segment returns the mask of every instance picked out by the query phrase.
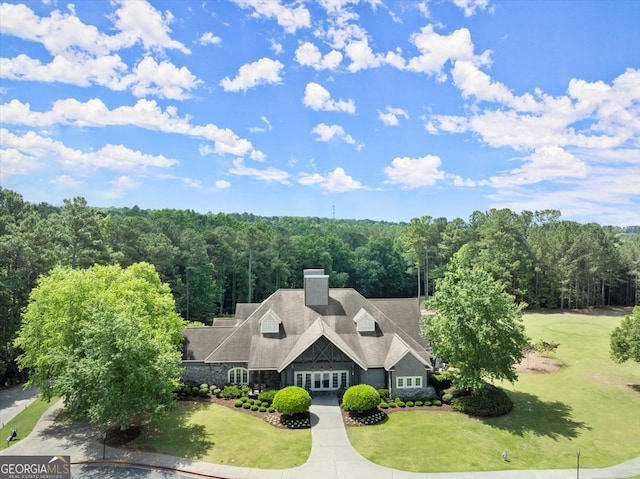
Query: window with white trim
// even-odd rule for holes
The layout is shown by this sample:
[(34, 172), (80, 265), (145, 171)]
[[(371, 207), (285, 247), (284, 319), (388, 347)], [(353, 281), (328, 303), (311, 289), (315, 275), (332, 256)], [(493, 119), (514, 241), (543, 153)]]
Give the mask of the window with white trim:
[(238, 368), (233, 368), (228, 371), (228, 383), (233, 384), (248, 384), (249, 382), (248, 378), (249, 374), (248, 373), (248, 369), (240, 367), (236, 367)]
[(375, 328), (376, 322), (374, 318), (363, 308), (358, 312), (353, 319), (356, 324), (358, 332), (375, 332)]
[(396, 388), (400, 389), (409, 388), (422, 388), (422, 376), (402, 376), (400, 377), (396, 377)]

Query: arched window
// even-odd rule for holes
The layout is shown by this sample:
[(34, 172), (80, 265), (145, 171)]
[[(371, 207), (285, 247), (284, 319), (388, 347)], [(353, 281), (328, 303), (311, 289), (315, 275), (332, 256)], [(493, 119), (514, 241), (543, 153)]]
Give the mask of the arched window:
[(249, 384), (248, 376), (249, 377), (248, 373), (248, 369), (240, 367), (229, 369), (228, 374), (228, 383), (233, 384)]

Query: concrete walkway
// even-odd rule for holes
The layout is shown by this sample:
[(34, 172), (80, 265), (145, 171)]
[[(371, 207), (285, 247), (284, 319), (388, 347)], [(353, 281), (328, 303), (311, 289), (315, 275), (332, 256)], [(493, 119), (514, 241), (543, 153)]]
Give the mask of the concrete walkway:
[(0, 389), (0, 427), (2, 427), (10, 421), (11, 419), (35, 400), (38, 394), (38, 389), (35, 387), (25, 389), (21, 386), (14, 386), (12, 387)]
[[(311, 409), (312, 445), (310, 456), (305, 464), (297, 468), (276, 470), (267, 470), (226, 466), (159, 454), (134, 452), (108, 447), (104, 450), (108, 461), (147, 466), (205, 477), (236, 479), (455, 479), (488, 479), (493, 478), (516, 479), (576, 479), (576, 470), (501, 471), (489, 472), (435, 473), (414, 473), (396, 470), (376, 465), (360, 456), (350, 445), (335, 396), (319, 396), (314, 399)], [(54, 421), (62, 406), (61, 401), (46, 412), (31, 434), (0, 453), (0, 455), (70, 455), (74, 464), (102, 462), (103, 450), (99, 433), (87, 423), (79, 426), (75, 423), (70, 425)], [(581, 469), (579, 478), (584, 479), (624, 479), (640, 474), (640, 457), (612, 467), (601, 469)], [(77, 477), (83, 477), (82, 468), (75, 467), (80, 474), (73, 473)]]

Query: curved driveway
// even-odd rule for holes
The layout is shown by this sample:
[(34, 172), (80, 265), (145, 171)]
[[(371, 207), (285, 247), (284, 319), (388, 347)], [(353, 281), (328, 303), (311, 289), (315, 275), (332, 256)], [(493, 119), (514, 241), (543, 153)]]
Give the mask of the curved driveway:
[[(125, 469), (115, 468), (111, 465), (104, 465), (103, 472), (126, 471), (127, 477), (207, 477), (237, 479), (463, 479), (488, 479), (492, 478), (517, 479), (576, 479), (576, 470), (495, 471), (489, 472), (436, 473), (414, 473), (387, 468), (372, 463), (361, 456), (351, 447), (335, 397), (316, 397), (311, 408), (312, 430), (312, 449), (308, 460), (304, 465), (291, 469), (269, 470), (233, 467), (159, 454), (128, 451), (109, 447), (105, 449), (107, 461), (113, 464), (129, 464)], [(87, 424), (82, 425), (61, 423), (53, 421), (63, 405), (58, 401), (43, 417), (31, 434), (0, 453), (0, 455), (70, 455), (74, 468), (74, 476), (85, 477), (100, 477), (97, 461), (101, 463), (103, 451), (99, 433)], [(640, 457), (612, 467), (601, 469), (581, 469), (579, 478), (584, 479), (624, 479), (640, 474)], [(160, 469), (152, 473), (145, 466)]]

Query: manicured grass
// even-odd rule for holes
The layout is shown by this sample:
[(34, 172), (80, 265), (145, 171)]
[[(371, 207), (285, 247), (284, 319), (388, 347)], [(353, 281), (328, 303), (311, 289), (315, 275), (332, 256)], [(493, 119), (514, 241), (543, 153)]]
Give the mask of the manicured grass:
[(17, 429), (18, 435), (18, 440), (22, 439), (29, 435), (40, 418), (58, 399), (54, 397), (49, 402), (45, 401), (38, 397), (35, 401), (9, 421), (4, 427), (0, 428), (0, 451), (8, 447), (6, 439), (13, 429)]
[[(609, 334), (620, 322), (622, 315), (613, 313), (526, 314), (525, 319), (528, 334), (534, 342), (541, 339), (561, 344), (554, 356), (564, 364), (560, 373), (548, 375), (521, 374), (516, 385), (504, 384), (515, 405), (513, 413), (501, 418), (483, 420), (473, 419), (456, 413), (439, 411), (411, 411), (393, 412), (387, 421), (374, 427), (350, 428), (348, 434), (353, 445), (362, 455), (379, 464), (405, 470), (426, 472), (519, 469), (574, 468), (576, 464), (576, 450), (581, 449), (580, 466), (586, 468), (607, 467), (640, 455), (640, 363), (614, 364), (609, 357)], [(504, 450), (508, 451), (509, 462), (503, 461), (501, 455)]]
[(306, 462), (311, 450), (311, 430), (287, 430), (275, 428), (262, 419), (217, 404), (205, 403), (187, 403), (181, 402), (175, 410), (144, 428), (142, 435), (130, 444), (131, 447), (138, 447), (157, 452), (215, 463), (237, 466), (270, 469), (289, 468), (298, 466)]

